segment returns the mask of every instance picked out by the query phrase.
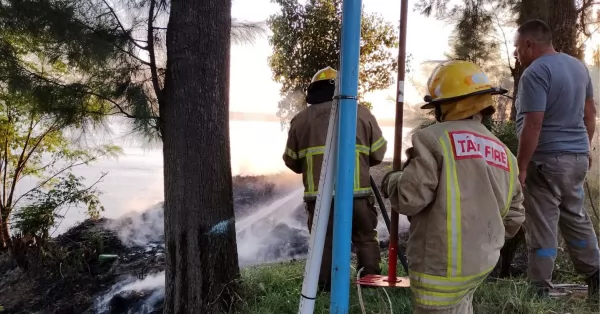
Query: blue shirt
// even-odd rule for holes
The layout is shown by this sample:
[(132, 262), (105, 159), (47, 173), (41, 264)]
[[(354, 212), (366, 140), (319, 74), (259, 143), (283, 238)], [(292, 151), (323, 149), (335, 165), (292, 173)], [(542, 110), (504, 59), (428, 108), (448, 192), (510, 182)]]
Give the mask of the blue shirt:
[(587, 67), (578, 59), (563, 53), (557, 53), (543, 56), (535, 60), (524, 72), (519, 81), (518, 92), (516, 102), (517, 115), (516, 119), (518, 135), (521, 135), (523, 126), (524, 114), (530, 112), (544, 112), (544, 118), (538, 144), (534, 154), (563, 153), (589, 153), (589, 141), (587, 131), (584, 122), (584, 109), (586, 99), (593, 99), (593, 88)]

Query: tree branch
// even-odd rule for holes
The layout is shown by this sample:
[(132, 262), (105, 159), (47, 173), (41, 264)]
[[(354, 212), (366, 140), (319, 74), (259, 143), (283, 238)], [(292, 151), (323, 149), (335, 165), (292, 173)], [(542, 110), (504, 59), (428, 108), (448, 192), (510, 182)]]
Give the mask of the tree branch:
[(507, 59), (509, 70), (510, 68), (511, 74), (514, 70), (514, 68), (511, 64), (510, 52), (508, 46), (508, 42), (503, 28), (500, 23), (500, 21), (497, 15), (497, 13), (494, 13), (494, 16), (497, 24), (502, 34), (503, 38), (503, 42), (506, 50), (507, 55)]
[(16, 186), (16, 184), (19, 179), (19, 175), (24, 167), (24, 160), (26, 153), (27, 148), (29, 144), (33, 130), (33, 118), (31, 118), (29, 127), (25, 142), (23, 145), (22, 151), (17, 162), (15, 173), (13, 176), (13, 181), (11, 186), (7, 203), (9, 208), (11, 208), (12, 197), (13, 197)]
[[(143, 60), (136, 56), (131, 52), (109, 41), (106, 41), (112, 44), (111, 45), (120, 51), (126, 54), (130, 57), (145, 65), (150, 66), (149, 62)], [(82, 22), (77, 19), (73, 18), (73, 20), (81, 26), (97, 34), (99, 34), (97, 30)]]
[(149, 59), (150, 59), (150, 67), (152, 80), (152, 84), (160, 107), (162, 103), (162, 91), (159, 84), (158, 74), (157, 69), (154, 42), (154, 32), (153, 23), (156, 0), (151, 0), (150, 5), (148, 16), (148, 31), (147, 35)]
[[(94, 92), (87, 86), (82, 84), (87, 89), (83, 92), (90, 95), (95, 96), (110, 103), (116, 107), (120, 113), (124, 115), (128, 118), (136, 119), (140, 117), (132, 115), (125, 111), (123, 107), (120, 104), (113, 100), (100, 94)], [(39, 79), (52, 84), (73, 90), (78, 91), (68, 85), (63, 84), (47, 78), (31, 71), (23, 67), (20, 67), (31, 75)], [(159, 119), (155, 116), (151, 116), (150, 119)]]
[(134, 45), (140, 49), (144, 50), (148, 50), (149, 47), (150, 49), (150, 43), (146, 46), (139, 45), (137, 42), (124, 27), (113, 8), (108, 4), (106, 0), (102, 0), (116, 21), (123, 33), (127, 35), (130, 40)]
[[(4, 156), (5, 164), (3, 176), (3, 187), (2, 202), (5, 210), (9, 207), (11, 206), (6, 203), (7, 197), (7, 177), (9, 161), (9, 152), (8, 139), (8, 135), (7, 135), (4, 142)], [(10, 114), (10, 109), (8, 109), (8, 121), (10, 125), (12, 118), (11, 112)], [(5, 214), (1, 212), (2, 216)]]
[[(102, 179), (108, 174), (104, 171), (99, 178), (92, 184), (86, 188), (82, 190), (76, 191), (78, 192), (74, 194), (78, 196), (89, 191), (102, 181)], [(60, 226), (66, 215), (71, 207), (69, 206), (65, 212), (62, 216), (63, 217), (59, 223), (56, 226), (54, 230), (50, 235), (51, 236), (57, 231)], [(66, 202), (67, 198), (66, 197), (64, 201), (60, 203), (59, 203), (56, 208), (60, 208)]]
[[(13, 177), (13, 181), (10, 193), (7, 202), (10, 208), (14, 208), (14, 204), (12, 203), (16, 186), (16, 182), (24, 168), (24, 166), (28, 161), (31, 156), (35, 151), (39, 145), (50, 132), (53, 131), (57, 124), (56, 120), (44, 133), (42, 133), (37, 141), (26, 156), (22, 159), (20, 158), (14, 173)], [(27, 149), (24, 146), (21, 158)]]
[(37, 190), (56, 177), (62, 173), (70, 169), (83, 165), (87, 164), (90, 161), (94, 159), (95, 158), (91, 158), (87, 160), (79, 163), (72, 163), (72, 164), (68, 166), (63, 168), (51, 176), (44, 180), (38, 184), (33, 188), (24, 193), (15, 200), (13, 204), (15, 206), (21, 199), (29, 194), (34, 191)]
[(579, 8), (576, 12), (577, 14), (581, 14), (580, 13), (595, 5), (600, 4), (600, 2), (596, 2), (591, 0), (585, 1), (587, 0), (584, 0), (581, 8)]

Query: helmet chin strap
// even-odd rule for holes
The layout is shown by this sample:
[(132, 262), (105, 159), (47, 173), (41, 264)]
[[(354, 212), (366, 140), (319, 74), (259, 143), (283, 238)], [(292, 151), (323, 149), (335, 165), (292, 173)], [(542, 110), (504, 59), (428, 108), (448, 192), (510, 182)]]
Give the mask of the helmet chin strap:
[(434, 115), (435, 113), (435, 118), (437, 122), (443, 122), (441, 121), (442, 117), (442, 113), (441, 106), (438, 102), (438, 104), (435, 104)]

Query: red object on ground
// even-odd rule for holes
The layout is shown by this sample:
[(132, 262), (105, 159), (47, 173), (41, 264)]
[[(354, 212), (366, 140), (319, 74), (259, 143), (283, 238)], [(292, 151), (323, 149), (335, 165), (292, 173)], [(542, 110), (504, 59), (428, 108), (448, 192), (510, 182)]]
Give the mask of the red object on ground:
[(410, 286), (410, 279), (407, 277), (400, 277), (390, 278), (390, 276), (384, 275), (368, 275), (358, 279), (356, 283), (362, 286), (384, 287), (388, 287), (409, 288)]

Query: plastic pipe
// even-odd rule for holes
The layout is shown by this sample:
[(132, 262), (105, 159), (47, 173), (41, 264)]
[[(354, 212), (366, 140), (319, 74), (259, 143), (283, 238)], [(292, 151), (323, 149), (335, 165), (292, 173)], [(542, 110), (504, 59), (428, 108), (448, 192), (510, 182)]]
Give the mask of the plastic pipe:
[[(338, 115), (338, 100), (334, 100), (332, 105), (329, 123), (324, 155), (318, 187), (318, 192), (313, 220), (312, 231), (310, 237), (308, 257), (306, 263), (300, 303), (298, 314), (312, 314), (314, 311), (315, 301), (317, 294), (318, 281), (322, 259), (333, 194), (335, 169), (337, 165), (338, 133), (339, 118)], [(339, 88), (339, 74), (336, 83), (336, 95), (338, 94)]]
[(362, 0), (344, 0), (342, 7), (341, 47), (340, 56), (340, 90), (339, 127), (338, 162), (334, 207), (332, 282), (330, 313), (337, 314), (347, 314), (349, 310), (351, 235), (353, 207), (353, 188), (355, 165), (358, 79), (360, 46), (361, 20)]

